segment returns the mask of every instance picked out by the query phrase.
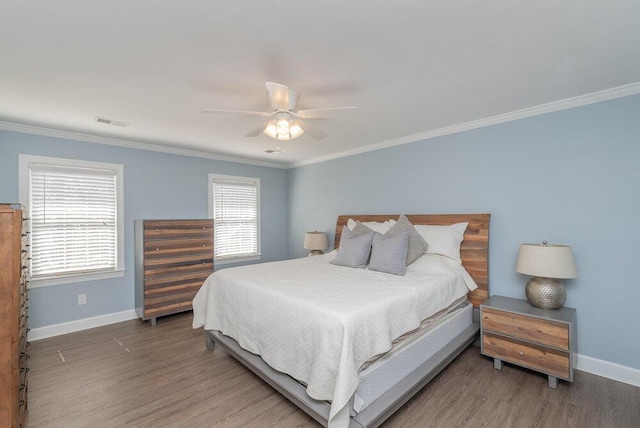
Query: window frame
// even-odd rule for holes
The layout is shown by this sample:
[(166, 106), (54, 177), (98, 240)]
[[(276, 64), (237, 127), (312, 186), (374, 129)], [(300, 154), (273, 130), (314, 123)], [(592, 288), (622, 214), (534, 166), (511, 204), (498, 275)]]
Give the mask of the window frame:
[[(215, 258), (215, 248), (214, 251), (214, 264), (220, 265), (261, 260), (262, 256), (261, 247), (261, 212), (260, 179), (253, 177), (225, 175), (210, 173), (208, 176), (208, 191), (209, 195), (208, 202), (208, 214), (210, 219), (214, 220), (214, 237), (215, 235), (215, 224), (213, 204), (214, 204), (214, 180), (225, 180), (251, 183), (256, 186), (257, 227), (257, 251), (255, 255), (245, 256), (228, 256), (224, 258)], [(214, 238), (214, 249), (216, 243)]]
[(69, 167), (91, 169), (105, 169), (114, 171), (116, 182), (116, 265), (113, 270), (98, 272), (61, 274), (30, 279), (30, 287), (34, 288), (92, 281), (121, 277), (125, 275), (124, 206), (124, 168), (123, 164), (118, 164), (71, 159), (19, 154), (19, 201), (29, 209), (31, 205), (31, 164), (43, 164), (55, 167)]

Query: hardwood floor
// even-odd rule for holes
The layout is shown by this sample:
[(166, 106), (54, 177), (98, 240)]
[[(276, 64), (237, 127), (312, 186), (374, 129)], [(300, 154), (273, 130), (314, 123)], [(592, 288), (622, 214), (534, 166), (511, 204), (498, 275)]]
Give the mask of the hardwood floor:
[[(262, 427), (318, 427), (314, 421), (220, 349), (207, 351), (202, 330), (192, 330), (190, 312), (158, 319), (157, 327), (135, 320), (34, 342), (31, 346), (29, 390), (30, 427)], [(494, 370), (492, 360), (481, 356), (478, 348), (471, 346), (466, 351), (382, 426), (389, 427), (455, 427), (459, 426), (512, 427), (640, 427), (640, 388), (577, 371), (575, 383), (560, 382), (556, 390), (548, 388), (546, 376), (505, 364), (502, 371)]]

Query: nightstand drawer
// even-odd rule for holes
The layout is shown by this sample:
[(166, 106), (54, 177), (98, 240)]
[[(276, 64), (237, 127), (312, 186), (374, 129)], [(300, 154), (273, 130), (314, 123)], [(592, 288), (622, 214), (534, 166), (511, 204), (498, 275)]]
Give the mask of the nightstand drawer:
[(494, 334), (488, 332), (484, 332), (483, 337), (483, 353), (488, 356), (509, 362), (565, 379), (570, 379), (569, 366), (569, 355), (568, 353), (538, 345)]
[(559, 323), (497, 310), (484, 307), (482, 309), (482, 316), (483, 330), (488, 330), (528, 341), (563, 350), (569, 350), (569, 330), (567, 324)]

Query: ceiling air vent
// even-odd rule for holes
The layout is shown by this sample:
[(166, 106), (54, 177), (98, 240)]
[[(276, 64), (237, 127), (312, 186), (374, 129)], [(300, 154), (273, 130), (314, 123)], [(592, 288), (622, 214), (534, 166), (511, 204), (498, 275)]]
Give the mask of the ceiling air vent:
[(96, 116), (95, 121), (99, 123), (110, 125), (121, 127), (126, 127), (130, 124), (128, 122), (118, 121)]

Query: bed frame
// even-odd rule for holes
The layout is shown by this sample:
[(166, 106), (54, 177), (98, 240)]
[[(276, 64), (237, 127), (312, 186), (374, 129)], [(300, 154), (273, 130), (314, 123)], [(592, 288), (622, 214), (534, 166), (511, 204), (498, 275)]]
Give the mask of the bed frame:
[[(479, 332), (479, 305), (489, 296), (488, 254), (490, 214), (441, 214), (439, 215), (406, 215), (412, 224), (449, 225), (460, 222), (469, 222), (461, 247), (461, 257), (463, 265), (478, 285), (478, 289), (468, 294), (469, 299), (474, 306), (474, 323), (456, 337), (429, 359), (425, 361), (409, 375), (402, 379), (377, 400), (356, 415), (352, 410), (350, 428), (375, 427), (381, 424), (427, 384), (468, 346), (473, 342)], [(330, 408), (329, 402), (312, 399), (306, 393), (306, 388), (293, 378), (270, 367), (260, 357), (241, 348), (235, 340), (216, 331), (206, 331), (207, 349), (213, 349), (216, 343), (301, 409), (323, 425), (327, 426)], [(339, 245), (341, 233), (349, 218), (359, 221), (375, 221), (380, 222), (392, 219), (397, 219), (399, 215), (341, 215), (336, 222), (335, 249)]]

